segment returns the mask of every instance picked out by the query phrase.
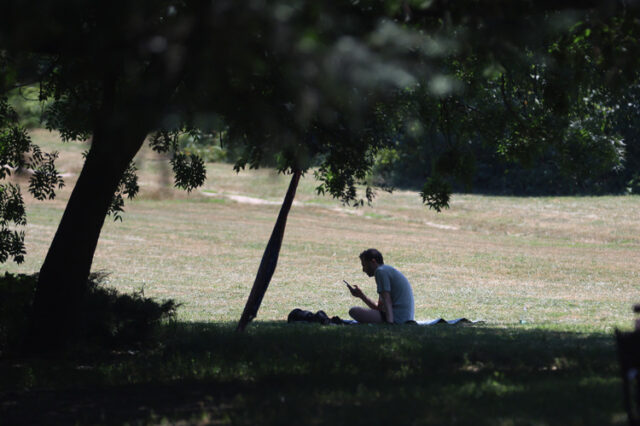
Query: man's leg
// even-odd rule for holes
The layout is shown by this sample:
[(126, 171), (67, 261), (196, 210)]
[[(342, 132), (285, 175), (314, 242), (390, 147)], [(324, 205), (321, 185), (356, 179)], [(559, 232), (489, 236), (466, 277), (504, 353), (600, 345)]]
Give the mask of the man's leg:
[(381, 323), (385, 322), (382, 315), (381, 311), (366, 308), (358, 307), (352, 307), (349, 311), (349, 315), (354, 319), (360, 323)]

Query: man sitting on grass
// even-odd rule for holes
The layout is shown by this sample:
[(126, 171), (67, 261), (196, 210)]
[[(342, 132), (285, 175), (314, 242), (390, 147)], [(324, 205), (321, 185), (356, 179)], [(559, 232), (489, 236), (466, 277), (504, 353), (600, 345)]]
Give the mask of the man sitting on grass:
[(348, 287), (352, 295), (362, 300), (370, 309), (359, 307), (352, 307), (349, 311), (349, 315), (360, 323), (378, 323), (403, 324), (414, 319), (414, 302), (412, 288), (406, 277), (393, 267), (384, 264), (382, 254), (377, 250), (372, 248), (362, 252), (359, 256), (362, 264), (363, 270), (369, 277), (375, 276), (376, 285), (379, 296), (377, 304), (367, 297), (357, 285)]

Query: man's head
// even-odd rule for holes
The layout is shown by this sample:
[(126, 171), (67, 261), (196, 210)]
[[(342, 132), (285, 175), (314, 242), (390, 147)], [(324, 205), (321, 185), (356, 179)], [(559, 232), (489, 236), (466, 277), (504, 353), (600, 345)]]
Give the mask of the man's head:
[(379, 266), (384, 264), (383, 257), (381, 253), (377, 249), (371, 248), (364, 251), (359, 255), (364, 272), (370, 277), (374, 275), (375, 271)]

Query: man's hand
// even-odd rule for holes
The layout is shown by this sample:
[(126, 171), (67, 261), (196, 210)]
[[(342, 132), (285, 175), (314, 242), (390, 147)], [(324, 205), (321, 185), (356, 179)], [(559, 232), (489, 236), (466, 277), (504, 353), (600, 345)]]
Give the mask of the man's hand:
[(351, 286), (349, 289), (352, 295), (353, 296), (357, 298), (364, 299), (364, 294), (360, 288), (356, 285)]

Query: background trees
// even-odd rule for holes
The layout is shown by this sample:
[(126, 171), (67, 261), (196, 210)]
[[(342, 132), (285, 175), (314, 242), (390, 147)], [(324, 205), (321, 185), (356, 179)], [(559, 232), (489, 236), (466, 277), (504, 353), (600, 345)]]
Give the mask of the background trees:
[[(376, 172), (380, 181), (389, 185), (418, 186), (435, 170), (465, 169), (456, 189), (515, 194), (623, 193), (632, 190), (637, 151), (629, 113), (638, 100), (632, 100), (639, 75), (629, 67), (632, 57), (621, 52), (632, 52), (636, 47), (627, 44), (637, 31), (637, 23), (631, 10), (612, 16), (591, 11), (578, 17), (563, 31), (544, 31), (554, 20), (553, 14), (545, 16), (539, 38), (524, 43), (519, 51), (514, 44), (509, 48), (496, 50), (491, 64), (486, 65), (486, 58), (479, 58), (476, 51), (466, 58), (453, 57), (444, 65), (457, 89), (437, 98), (419, 90), (409, 94), (393, 107), (397, 120), (387, 129), (396, 144), (379, 158)], [(453, 158), (459, 159), (457, 164), (450, 163)]]

